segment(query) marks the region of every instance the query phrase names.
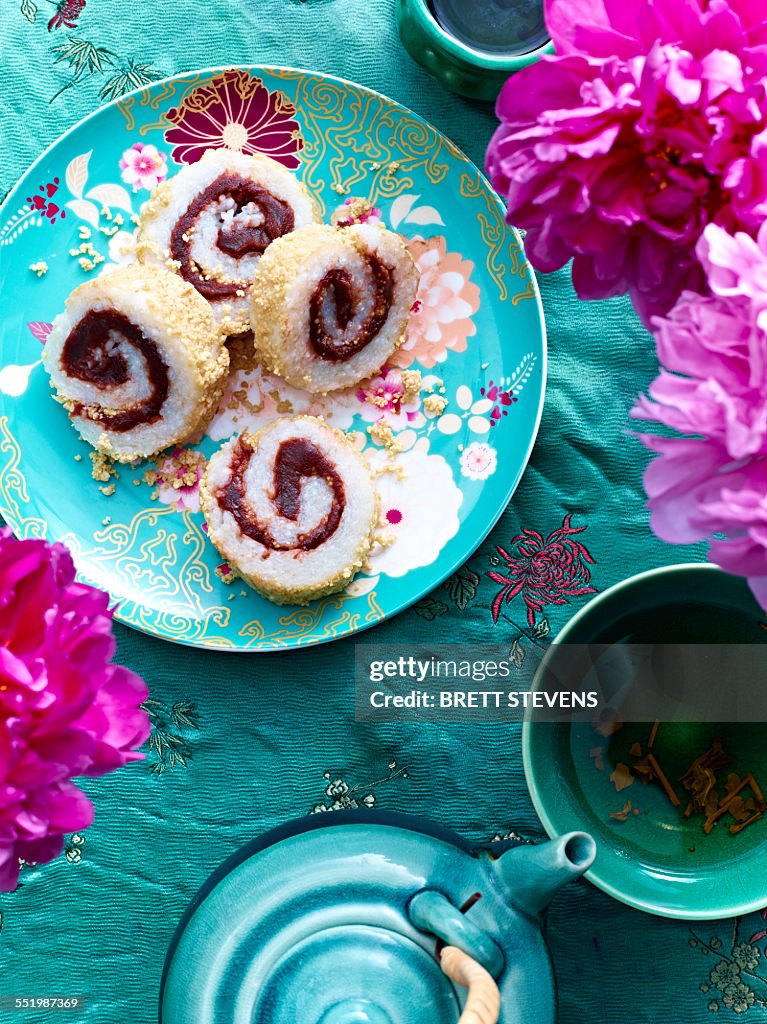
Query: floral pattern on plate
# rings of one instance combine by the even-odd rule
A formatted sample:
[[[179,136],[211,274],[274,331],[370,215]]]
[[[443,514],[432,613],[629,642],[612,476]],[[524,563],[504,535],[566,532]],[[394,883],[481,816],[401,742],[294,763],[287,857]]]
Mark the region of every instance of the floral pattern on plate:
[[[71,546],[82,578],[111,591],[123,621],[180,642],[251,650],[302,646],[360,630],[418,600],[465,561],[505,505],[525,465],[540,413],[546,355],[539,306],[517,235],[504,224],[502,208],[472,165],[454,147],[411,113],[352,84],[288,69],[232,69],[178,76],[113,103],[58,142],[10,195],[0,215],[0,262],[16,298],[6,317],[7,364],[0,375],[0,509],[19,534],[62,539]],[[423,274],[405,345],[373,379],[335,394],[317,397],[290,387],[258,366],[247,350],[236,353],[227,390],[205,436],[146,465],[118,467],[116,477],[100,487],[90,478],[90,452],[67,424],[64,411],[51,400],[39,353],[49,326],[72,287],[110,265],[132,261],[140,205],[150,188],[213,145],[270,154],[298,172],[329,220],[348,223],[376,220],[401,233]],[[197,490],[206,459],[221,441],[240,431],[257,429],[281,414],[317,414],[347,433],[377,468],[383,510],[382,541],[367,570],[340,593],[302,610],[278,609],[247,589],[231,585],[204,533]],[[55,433],[61,476],[52,495],[52,476],[34,453],[45,450]],[[327,108],[327,88],[335,96],[332,115]],[[386,127],[396,118],[396,136]]]
[[[374,471],[382,471],[377,481],[381,505],[381,517],[384,534],[383,546],[370,556],[370,571],[398,578],[414,569],[430,565],[436,561],[445,545],[458,532],[460,522],[458,513],[464,496],[454,479],[451,467],[444,457],[428,452],[428,442],[422,440],[415,448],[399,455],[397,459],[398,472],[387,471],[390,457],[379,449],[367,453]]]
[[[165,141],[173,146],[172,157],[178,163],[196,163],[207,149],[225,147],[250,154],[264,153],[291,169],[297,168],[300,163],[301,136],[294,105],[278,90],[269,90],[259,78],[242,69],[230,69],[212,77],[207,83],[194,87],[185,94],[180,103],[167,111],[166,118],[171,126],[165,130]]]
[[[420,280],[416,300],[403,346],[393,358],[395,365],[407,367],[416,362],[429,369],[445,361],[449,351],[463,352],[467,347],[468,339],[477,333],[473,317],[479,308],[480,299],[478,286],[471,280],[473,264],[456,252],[448,252],[446,239],[440,235],[427,239],[415,238],[409,243],[408,248],[420,272]]]

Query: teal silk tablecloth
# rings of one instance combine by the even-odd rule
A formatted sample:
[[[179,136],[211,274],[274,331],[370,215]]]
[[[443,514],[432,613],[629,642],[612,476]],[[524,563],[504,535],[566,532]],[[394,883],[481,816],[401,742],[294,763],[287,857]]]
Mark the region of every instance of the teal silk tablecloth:
[[[544,836],[524,786],[518,726],[359,725],[353,720],[353,639],[297,653],[256,656],[207,653],[184,649],[117,627],[120,659],[148,679],[155,727],[147,759],[86,787],[97,805],[96,823],[86,834],[69,838],[65,857],[46,867],[25,869],[17,892],[0,896],[0,996],[86,995],[85,1022],[153,1023],[164,952],[184,907],[211,870],[242,843],[287,819],[340,806],[361,805],[425,815],[478,842],[513,831],[535,840]],[[491,109],[446,93],[406,56],[395,33],[394,0],[229,0],[165,2],[6,0],[0,10],[3,73],[0,79],[0,194],[62,132],[103,101],[147,77],[230,63],[281,63],[338,74],[383,92],[427,118],[480,164],[495,121]],[[530,642],[527,609],[520,593],[494,627],[491,606],[499,586],[486,576],[497,560],[496,545],[515,551],[521,527],[538,532],[542,543],[567,520],[592,558],[590,585],[599,592],[635,571],[702,556],[701,550],[665,547],[650,534],[641,485],[645,451],[627,431],[627,410],[657,370],[652,344],[625,301],[579,304],[565,271],[540,280],[550,343],[549,387],[538,442],[521,486],[496,529],[462,571],[417,606],[365,636],[380,642]],[[548,936],[558,981],[561,1024],[655,1024],[659,1021],[767,1020],[740,970],[766,974],[762,915],[692,927],[629,910],[582,881],[557,898],[548,917]],[[544,606],[533,621],[538,636],[556,633],[587,596]],[[109,51],[109,62],[77,63],[78,40]],[[0,1020],[47,1021],[45,1013],[0,1011]]]

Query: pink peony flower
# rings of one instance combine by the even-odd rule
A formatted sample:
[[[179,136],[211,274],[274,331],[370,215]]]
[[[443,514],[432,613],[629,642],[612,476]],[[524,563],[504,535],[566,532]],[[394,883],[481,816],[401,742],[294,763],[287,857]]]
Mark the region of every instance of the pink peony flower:
[[[749,577],[755,596],[767,607],[767,225],[761,229],[756,240],[741,232],[731,235],[716,225],[707,226],[696,250],[706,274],[711,295],[703,296],[685,291],[667,317],[654,320],[662,372],[632,410],[632,417],[655,422],[678,433],[674,436],[641,435],[644,444],[658,455],[645,472],[645,486],[652,515],[650,525],[659,537],[673,543],[689,543],[718,535],[710,544],[709,557],[728,571]]]
[[[0,531],[0,890],[12,890],[17,884],[20,858],[33,863],[46,863],[62,852],[65,833],[89,827],[94,815],[92,803],[70,780],[75,775],[99,776],[142,756],[135,751],[149,735],[149,719],[140,706],[148,694],[144,682],[129,670],[111,663],[115,648],[107,594],[74,580],[74,566],[65,547],[40,540],[16,541],[6,527]]]
[[[136,143],[130,148],[125,150],[119,162],[122,180],[133,186],[133,192],[137,191],[141,188],[151,190],[167,178],[167,165],[166,156],[153,145],[145,145],[141,143]]]
[[[546,272],[560,268],[572,257],[573,284],[581,298],[603,298],[628,291],[646,324],[653,314],[666,314],[684,289],[700,290],[705,280],[695,251],[698,238],[709,221],[754,235],[767,213],[767,18],[761,0],[545,0],[546,19],[557,53],[517,73],[505,86],[496,105],[501,123],[488,148],[487,165],[494,185],[508,198],[508,220],[527,230],[526,249],[534,266]]]

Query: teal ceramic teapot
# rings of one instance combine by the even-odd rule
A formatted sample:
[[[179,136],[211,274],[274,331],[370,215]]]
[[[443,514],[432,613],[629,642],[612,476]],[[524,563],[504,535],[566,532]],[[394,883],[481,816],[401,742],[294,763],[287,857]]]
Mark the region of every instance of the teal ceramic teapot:
[[[591,836],[579,832],[539,845],[501,843],[477,850],[448,830],[405,815],[351,811],[311,817],[270,832],[229,859],[201,890],[181,921],[166,960],[160,1003],[160,1024],[455,1024],[459,1022],[554,1024],[555,998],[551,965],[540,929],[541,915],[559,888],[589,868],[596,849]]]

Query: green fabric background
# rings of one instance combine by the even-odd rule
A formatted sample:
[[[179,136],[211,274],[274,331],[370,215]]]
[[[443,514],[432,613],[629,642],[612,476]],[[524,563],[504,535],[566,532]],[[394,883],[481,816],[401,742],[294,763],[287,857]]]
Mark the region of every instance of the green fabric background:
[[[155,747],[146,760],[86,787],[97,805],[96,824],[68,844],[67,855],[48,867],[24,869],[18,891],[0,898],[0,995],[80,994],[88,997],[87,1011],[75,1019],[102,1024],[153,1022],[164,951],[184,907],[211,870],[240,845],[265,829],[321,806],[358,803],[426,815],[477,841],[513,830],[533,840],[544,836],[524,786],[518,726],[358,725],[353,721],[353,639],[303,652],[257,656],[204,653],[181,648],[117,627],[120,659],[148,679],[156,713]],[[31,0],[6,0],[0,11],[2,75],[0,82],[0,195],[48,144],[101,102],[100,93],[137,64],[164,75],[199,67],[239,63],[281,63],[338,74],[383,92],[431,121],[481,165],[494,120],[491,108],[450,95],[410,61],[397,40],[393,0],[220,0],[155,3],[88,0],[73,27],[46,28],[55,5],[41,0],[33,23]],[[592,586],[601,591],[635,571],[703,556],[700,550],[665,547],[650,534],[640,481],[646,454],[627,430],[627,409],[657,370],[652,343],[624,300],[579,304],[564,271],[540,280],[549,333],[550,376],[544,416],[532,461],[512,504],[465,572],[468,590],[449,585],[365,638],[379,642],[515,640],[520,630],[504,618],[493,628],[490,606],[498,586],[486,577],[495,545],[509,547],[521,526],[549,535],[569,513],[593,559]],[[764,925],[760,917],[693,927],[632,912],[582,881],[557,898],[549,914],[548,935],[559,987],[561,1024],[652,1024],[669,1016],[681,1022],[708,1022],[712,1015],[767,1021],[767,1011],[756,1004],[738,1015],[708,980],[712,966]],[[53,49],[75,37],[112,51],[114,66],[74,79]],[[587,598],[542,611],[553,634]],[[0,1012],[0,1020],[50,1021],[46,1014]],[[524,627],[526,609],[519,597],[507,609],[510,620]]]

